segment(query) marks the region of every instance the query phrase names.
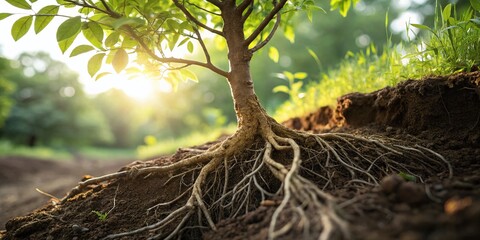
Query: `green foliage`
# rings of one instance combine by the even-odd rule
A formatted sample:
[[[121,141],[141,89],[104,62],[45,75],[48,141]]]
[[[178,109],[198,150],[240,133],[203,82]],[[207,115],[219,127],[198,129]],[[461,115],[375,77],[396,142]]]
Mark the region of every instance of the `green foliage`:
[[[31,26],[33,19],[34,18],[30,16],[26,16],[20,18],[14,23],[12,27],[11,34],[14,40],[16,41],[18,40],[26,34],[29,30]]]
[[[415,176],[404,172],[401,172],[397,174],[404,179],[406,181],[416,182],[416,180],[417,180]]]
[[[33,147],[29,147],[21,145],[16,144],[4,139],[0,139],[0,156],[18,156],[36,158],[36,159],[55,160],[68,161],[73,159],[72,154],[65,149],[55,149],[51,147],[39,146]]]
[[[15,69],[10,66],[10,61],[4,58],[0,58],[0,74],[1,72],[0,79],[0,128],[3,127],[4,123],[10,112],[12,106],[14,102],[10,95],[15,91],[15,86],[12,80],[10,79],[12,75],[16,75],[20,74],[18,70]]]
[[[31,5],[25,0],[4,0],[13,6],[23,9],[27,9],[27,10],[31,9]]]
[[[108,213],[104,213],[97,211],[92,211],[92,214],[93,212],[96,216],[97,214],[98,219],[101,221],[103,221],[107,219],[108,215]]]
[[[385,51],[379,55],[376,47],[372,44],[367,49],[356,54],[349,52],[336,70],[330,70],[327,74],[323,74],[318,82],[312,82],[302,88],[301,82],[293,83],[297,86],[290,87],[288,92],[283,90],[290,96],[289,100],[281,105],[274,114],[275,118],[282,121],[295,116],[302,116],[317,109],[318,107],[328,105],[334,105],[337,97],[352,92],[368,92],[373,91],[388,85],[393,85],[397,83],[401,80],[401,74],[396,66],[401,65],[400,55],[396,52],[391,52]],[[278,88],[287,86],[278,86],[274,90]],[[394,73],[388,71],[399,71]],[[290,82],[288,86],[293,86]]]
[[[282,72],[284,73],[277,74],[277,77],[281,79],[285,80],[289,83],[286,85],[280,85],[273,88],[273,92],[275,93],[279,92],[287,94],[291,98],[288,100],[295,105],[300,107],[300,109],[295,110],[305,113],[306,109],[303,108],[304,104],[303,103],[303,99],[306,94],[301,91],[303,84],[302,80],[304,80],[307,76],[306,72],[301,72],[293,73],[286,71]]]
[[[341,15],[345,17],[347,14],[349,10],[352,5],[352,1],[354,5],[360,1],[358,0],[331,0],[330,5],[331,5],[331,9],[334,10],[338,9]]]
[[[96,142],[106,142],[111,141],[111,136],[101,112],[95,110],[91,100],[86,97],[76,75],[63,64],[52,60],[45,54],[30,55],[24,54],[19,58],[20,68],[26,75],[18,74],[10,77],[12,82],[16,83],[16,90],[13,95],[14,105],[5,123],[4,127],[0,129],[0,137],[8,139],[16,144],[23,144],[33,146],[38,144],[54,146],[76,144],[86,144]]]
[[[423,46],[418,50],[412,53],[408,57],[412,60],[412,64],[423,65],[427,65],[430,63],[435,63],[433,72],[441,74],[458,71],[470,70],[474,66],[480,65],[480,18],[476,15],[479,13],[469,9],[459,16],[454,5],[448,4],[437,14],[435,22],[435,28],[432,29],[424,25],[416,24],[412,24],[412,26],[428,32],[430,35],[428,39],[421,43]]]
[[[222,35],[223,29],[223,20],[219,13],[220,9],[210,2],[197,0],[183,1],[149,1],[145,0],[133,1],[71,1],[57,0],[58,5],[49,5],[30,15],[19,18],[12,29],[12,36],[16,41],[27,33],[33,20],[35,33],[39,33],[50,23],[55,16],[68,18],[57,28],[56,39],[59,47],[64,54],[73,43],[80,31],[97,52],[90,60],[88,68],[89,74],[97,79],[107,74],[98,71],[104,63],[111,64],[117,73],[126,69],[128,65],[134,61],[135,68],[151,77],[161,78],[165,76],[175,86],[179,80],[196,79],[191,72],[169,73],[183,68],[181,64],[204,66],[213,69],[207,48],[203,44],[202,29],[218,35]],[[246,12],[251,12],[245,20],[244,27],[245,36],[253,35],[249,42],[253,46],[264,41],[268,41],[271,37],[269,33],[278,26],[274,19],[269,18],[264,30],[258,34],[254,34],[259,26],[263,25],[265,20],[277,5],[277,1],[261,0],[247,7]],[[295,39],[294,29],[290,21],[294,13],[300,10],[305,12],[309,20],[312,21],[314,11],[325,11],[312,0],[290,0],[283,3],[281,11],[283,17],[278,19],[286,38],[293,43]],[[207,65],[195,60],[175,59],[172,52],[185,45],[189,53],[194,53],[195,48],[201,45]],[[339,9],[342,15],[346,15],[351,5],[352,0],[330,0],[332,9]],[[21,9],[30,10],[36,1],[14,0],[7,0],[11,5]],[[69,55],[74,56],[90,52],[83,48],[77,48]],[[58,12],[63,8],[75,8],[78,14],[72,14],[70,10],[68,15]],[[275,48],[271,48],[271,57],[277,60]],[[0,20],[9,16],[9,13],[2,13]],[[111,61],[103,56],[114,56]],[[359,0],[353,0],[355,4]]]
[[[295,116],[301,116],[316,109],[321,106],[336,104],[336,98],[351,92],[371,92],[386,86],[392,86],[406,79],[420,79],[425,76],[450,74],[459,71],[467,71],[480,64],[480,28],[476,23],[477,15],[470,9],[463,13],[460,17],[455,13],[454,6],[448,5],[437,13],[435,27],[431,28],[425,25],[413,24],[411,26],[430,32],[430,35],[421,39],[404,44],[384,46],[382,54],[378,53],[377,48],[372,44],[364,51],[357,53],[348,52],[345,59],[340,63],[337,69],[330,70],[325,74],[321,75],[318,81],[310,84],[304,88],[294,91],[286,91],[290,96],[290,100],[284,103],[277,109],[275,116],[278,120],[282,121]],[[303,96],[302,101],[296,99],[299,95]],[[287,89],[287,86],[280,86],[276,88]]]
[[[156,156],[168,154],[171,154],[178,150],[178,148],[188,146],[193,146],[205,143],[207,141],[213,141],[217,139],[221,136],[227,134],[232,134],[235,130],[235,125],[229,125],[231,126],[220,128],[212,128],[207,130],[195,131],[189,134],[182,137],[172,138],[168,138],[158,139],[151,135],[147,136],[144,140],[144,144],[138,147],[137,150],[138,157],[141,159],[147,159]]]
[[[39,10],[38,15],[35,19],[34,28],[36,34],[40,33],[53,19],[56,14],[58,13],[59,7],[60,6],[50,5]]]

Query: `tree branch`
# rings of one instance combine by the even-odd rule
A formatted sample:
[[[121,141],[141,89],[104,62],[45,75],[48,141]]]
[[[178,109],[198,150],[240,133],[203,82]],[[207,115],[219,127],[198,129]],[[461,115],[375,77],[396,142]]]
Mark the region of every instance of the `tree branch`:
[[[242,14],[243,12],[243,10],[244,12],[246,8],[252,4],[253,4],[253,0],[244,0],[240,5],[239,4],[237,8]]]
[[[194,28],[195,35],[197,35],[197,40],[200,44],[205,56],[207,63],[211,63],[211,58],[207,48],[202,38],[200,33],[197,28]]]
[[[281,21],[281,13],[277,13],[277,18],[274,26],[272,30],[269,34],[266,39],[256,45],[256,46],[249,50],[252,54],[253,53],[257,51],[266,45],[273,37]]]
[[[221,8],[222,4],[223,3],[217,0],[207,0],[207,2],[208,2],[220,8]]]
[[[245,23],[246,21],[253,11],[254,3],[254,1],[252,0],[250,4],[250,6],[247,11],[242,17],[242,23]],[[245,10],[242,10],[242,14],[243,12]]]
[[[221,14],[211,11],[207,10],[208,9],[203,8],[200,6],[199,5],[188,2],[188,4],[197,8],[203,11],[211,14],[217,16],[221,16]]]
[[[132,28],[128,26],[125,27],[128,33],[136,40],[149,56],[153,58],[153,59],[162,63],[177,63],[189,65],[194,65],[206,68],[222,76],[227,77],[228,77],[228,73],[225,71],[220,69],[214,65],[210,62],[205,63],[193,60],[176,58],[170,57],[161,57],[156,54],[155,53],[142,39],[142,38],[138,36]]]
[[[282,0],[277,4],[276,4],[274,8],[272,10],[265,18],[261,23],[247,39],[245,40],[244,45],[246,46],[250,45],[266,27],[277,13],[282,9],[285,4],[286,4],[287,0]]]
[[[184,5],[180,4],[178,0],[173,0],[174,4],[186,15],[187,19],[193,22],[199,26],[211,32],[221,36],[224,36],[224,34],[220,31],[214,29],[201,22],[196,18],[186,9]]]

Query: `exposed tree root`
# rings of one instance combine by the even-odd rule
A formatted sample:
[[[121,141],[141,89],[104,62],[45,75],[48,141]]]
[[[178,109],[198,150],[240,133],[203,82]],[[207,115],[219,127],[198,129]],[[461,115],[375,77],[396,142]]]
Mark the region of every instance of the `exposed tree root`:
[[[442,156],[429,149],[419,146],[405,146],[394,140],[375,137],[366,138],[349,134],[339,133],[310,134],[291,131],[272,123],[261,135],[253,138],[240,137],[235,135],[206,151],[176,163],[164,166],[149,167],[120,172],[90,179],[82,182],[64,198],[63,202],[82,191],[85,186],[121,177],[144,176],[154,173],[162,173],[176,171],[181,173],[171,178],[185,176],[192,169],[201,168],[194,181],[177,197],[168,202],[152,206],[149,211],[164,206],[176,206],[172,212],[155,223],[132,231],[108,235],[103,239],[112,239],[148,231],[151,239],[172,239],[193,228],[202,229],[206,227],[216,231],[216,223],[223,219],[240,216],[258,207],[263,201],[280,199],[273,214],[268,231],[269,239],[274,239],[293,231],[303,234],[303,239],[350,239],[348,225],[337,212],[335,199],[325,191],[341,184],[366,185],[377,185],[381,178],[389,174],[402,172],[414,176],[422,182],[424,177],[415,170],[429,169],[431,174],[447,171],[452,174],[451,166]],[[347,182],[335,181],[339,178],[351,180]],[[277,181],[272,186],[272,179],[276,177]]]

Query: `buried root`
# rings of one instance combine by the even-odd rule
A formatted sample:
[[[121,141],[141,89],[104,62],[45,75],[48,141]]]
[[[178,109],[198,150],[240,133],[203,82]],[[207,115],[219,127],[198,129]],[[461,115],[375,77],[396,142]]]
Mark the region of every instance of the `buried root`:
[[[256,209],[260,205],[269,205],[275,207],[268,229],[268,239],[275,239],[291,232],[302,235],[302,239],[350,239],[350,232],[347,223],[338,211],[336,200],[326,192],[339,186],[349,185],[360,186],[371,185],[375,187],[384,176],[397,173],[406,173],[423,182],[424,178],[445,171],[451,176],[452,169],[448,161],[432,150],[419,146],[406,146],[395,140],[376,137],[364,137],[342,133],[310,134],[286,130],[276,134],[271,131],[263,137],[256,136],[248,145],[240,146],[231,143],[235,140],[235,135],[203,152],[192,152],[193,156],[169,165],[138,168],[89,179],[80,183],[63,199],[62,203],[84,190],[86,186],[110,180],[140,176],[148,177],[152,174],[178,172],[166,182],[178,177],[184,186],[181,194],[169,201],[152,206],[147,210],[164,213],[171,209],[175,209],[165,215],[159,215],[157,222],[140,228],[125,232],[110,234],[102,239],[113,239],[148,232],[150,239],[172,239],[186,234],[190,231],[217,230],[216,224],[221,220],[238,217]],[[231,151],[235,148],[243,152]],[[420,176],[419,172],[429,174]],[[190,175],[191,181],[185,181]]]

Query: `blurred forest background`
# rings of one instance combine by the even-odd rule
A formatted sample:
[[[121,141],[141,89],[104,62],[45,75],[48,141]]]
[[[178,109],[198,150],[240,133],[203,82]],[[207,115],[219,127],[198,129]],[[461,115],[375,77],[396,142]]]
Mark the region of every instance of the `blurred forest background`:
[[[24,53],[14,60],[2,57],[2,49],[10,46],[0,46],[0,155],[33,155],[37,157],[69,159],[86,157],[95,158],[144,158],[159,154],[171,153],[179,147],[204,143],[232,130],[236,121],[229,89],[226,81],[220,77],[195,69],[200,83],[186,82],[179,84],[177,91],[167,91],[163,88],[154,88],[154,94],[144,99],[133,98],[120,89],[113,89],[97,94],[88,94],[79,80],[80,75],[67,67],[64,63],[54,60],[46,53]],[[287,80],[279,78],[277,74],[287,71],[292,73],[305,72],[308,76],[301,80],[306,84],[320,81],[322,76],[336,68],[349,52],[359,52],[374,45],[380,52],[383,46],[390,46],[415,39],[415,35],[406,36],[406,21],[432,26],[436,0],[389,1],[385,0],[362,0],[345,19],[335,12],[316,12],[311,23],[305,14],[297,14],[294,20],[294,40],[292,34],[289,39],[278,33],[269,46],[275,46],[279,53],[278,62],[271,61],[268,48],[253,58],[252,70],[257,94],[269,113],[275,116],[277,108],[291,97],[286,93],[272,91],[276,86],[289,85]],[[443,6],[449,3],[456,3],[457,9],[469,6],[468,0],[453,1],[444,0],[437,3]],[[211,55],[225,56],[225,49],[218,45]],[[329,10],[328,1],[321,1],[322,8]],[[11,36],[3,33],[2,38]],[[222,66],[226,69],[226,61]]]

